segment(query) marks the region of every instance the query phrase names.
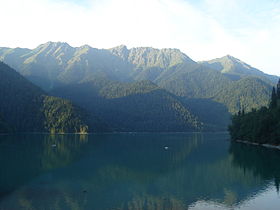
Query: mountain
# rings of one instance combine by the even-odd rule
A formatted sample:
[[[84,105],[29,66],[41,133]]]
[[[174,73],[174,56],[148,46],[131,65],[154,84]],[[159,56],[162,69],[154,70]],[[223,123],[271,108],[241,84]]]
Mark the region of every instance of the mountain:
[[[62,133],[67,132],[87,132],[90,128],[86,121],[85,113],[79,108],[72,105],[68,100],[64,100],[56,97],[49,96],[38,87],[34,85],[4,63],[0,62],[0,99],[1,97],[0,106],[0,131],[3,132],[11,131],[16,132],[58,132]]]
[[[275,83],[279,80],[277,76],[268,75],[238,59],[229,55],[209,61],[196,62],[177,49],[156,49],[149,47],[141,47],[129,49],[123,45],[109,49],[97,49],[86,45],[79,47],[72,47],[66,43],[58,42],[47,42],[32,50],[17,48],[13,49],[9,48],[0,48],[0,60],[6,63],[15,69],[24,76],[36,84],[48,90],[52,88],[60,85],[76,83],[88,81],[98,76],[105,76],[112,80],[123,81],[132,81],[149,80],[158,84],[164,84],[168,81],[176,80],[183,75],[190,77],[197,76],[193,75],[197,70],[201,74],[206,73],[205,77],[210,80],[221,79],[225,82],[230,81],[235,81],[247,77],[256,77]],[[210,70],[216,70],[220,75],[214,73]],[[197,87],[192,88],[197,90]]]
[[[39,46],[32,50],[16,48],[17,49],[4,48],[0,48],[0,60],[8,64],[28,79],[46,90],[61,85],[88,81],[98,76],[105,76],[113,80],[121,81],[148,80],[154,81],[162,77],[166,74],[169,74],[168,70],[179,64],[197,65],[196,63],[183,53],[176,49],[164,49],[160,50],[152,48],[133,48],[128,50],[126,46],[121,46],[107,50],[92,48],[87,45],[75,48],[66,43],[56,42],[49,42]]]
[[[205,61],[199,62],[203,65],[216,70],[234,80],[238,80],[245,77],[251,76],[258,77],[263,79],[265,78],[270,81],[274,84],[276,84],[278,80],[278,77],[276,76],[266,74],[259,70],[232,56],[228,55],[223,57],[214,59],[209,61]]]
[[[43,44],[32,50],[12,49],[5,48],[0,50],[0,59],[8,64],[24,76],[34,83],[47,90],[59,85],[64,84],[76,83],[82,81],[89,80],[97,76],[106,76],[112,79],[121,80],[128,80],[126,74],[127,64],[117,57],[112,55],[108,50],[101,50],[89,47],[87,45],[76,48],[72,47],[66,43],[59,43],[49,42],[44,44]],[[123,70],[120,73],[119,69]]]
[[[113,131],[182,131],[188,131],[201,130],[204,128],[202,122],[199,121],[176,96],[159,87],[150,81],[143,81],[126,83],[109,80],[105,78],[99,78],[86,83],[68,85],[53,90],[51,94],[69,99],[98,117],[109,125]]]
[[[231,56],[226,56],[220,59],[216,59],[207,63],[196,63],[183,53],[176,49],[164,49],[160,50],[148,48],[133,48],[129,50],[124,46],[111,49],[114,54],[122,58],[126,61],[135,65],[134,69],[137,73],[133,75],[133,80],[144,79],[151,80],[161,87],[178,96],[190,98],[207,99],[225,104],[231,113],[235,113],[242,108],[248,111],[254,108],[259,108],[266,105],[273,84],[278,80],[277,76],[268,75]],[[224,115],[225,119],[228,116]]]
[[[214,102],[208,104],[217,105],[217,111],[221,103],[226,106],[231,113],[237,112],[242,106],[248,110],[266,105],[267,98],[269,97],[271,89],[277,77],[266,74],[231,56],[226,56],[222,58],[203,62],[196,62],[177,49],[156,49],[149,47],[141,47],[129,49],[123,45],[109,49],[97,49],[86,45],[79,47],[72,47],[66,43],[58,42],[49,42],[39,46],[35,49],[7,48],[0,48],[0,60],[6,62],[14,68],[25,77],[42,88],[46,91],[50,91],[61,88],[65,86],[70,87],[75,85],[79,86],[95,81],[99,78],[106,78],[106,81],[112,81],[124,83],[130,83],[147,80],[152,82],[161,89],[163,89],[180,98],[199,99],[201,103],[208,101]],[[255,98],[254,90],[261,90],[259,95]],[[193,100],[186,100],[190,104]],[[61,91],[59,96],[64,97]],[[188,107],[192,107],[191,103]],[[224,120],[227,116],[223,116]]]

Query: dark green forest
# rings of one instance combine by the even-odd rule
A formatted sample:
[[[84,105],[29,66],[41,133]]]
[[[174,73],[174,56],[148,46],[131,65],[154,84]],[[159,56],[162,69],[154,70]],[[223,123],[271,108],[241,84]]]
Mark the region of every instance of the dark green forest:
[[[0,62],[0,99],[1,97],[0,106],[0,132],[42,132],[63,133],[70,132],[75,133],[79,132],[83,133],[88,132],[89,128],[86,122],[85,115],[81,109],[72,105],[71,101],[49,96],[38,87],[34,85],[4,63]]]
[[[232,123],[229,127],[229,131],[233,140],[239,140],[252,142],[262,144],[267,144],[280,145],[280,79],[276,87],[277,88],[273,87],[270,102],[268,107],[263,107],[258,110],[254,109],[249,112],[245,112],[244,109],[240,111],[232,117]]]
[[[93,115],[97,116],[104,122],[114,131],[147,131],[151,132],[162,131],[198,131],[203,130],[203,123],[194,115],[189,111],[182,101],[172,94],[161,88],[149,81],[144,81],[125,83],[113,81],[103,78],[99,78],[86,83],[65,86],[56,89],[51,92],[51,94],[69,99],[88,111]]]

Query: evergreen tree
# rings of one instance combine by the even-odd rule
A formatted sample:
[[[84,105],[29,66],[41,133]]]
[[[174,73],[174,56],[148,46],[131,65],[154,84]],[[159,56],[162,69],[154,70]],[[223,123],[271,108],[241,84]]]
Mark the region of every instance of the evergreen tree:
[[[277,97],[278,99],[275,89],[275,87],[273,87],[271,97],[270,108],[272,109],[276,107],[277,105]],[[277,88],[277,93],[278,91],[278,86]]]
[[[229,127],[229,131],[232,139],[235,140],[240,140],[253,142],[257,143],[264,144],[280,145],[280,108],[279,103],[280,99],[277,94],[280,93],[280,81],[277,86],[277,92],[275,87],[273,87],[271,97],[270,105],[269,110],[267,107],[263,107],[258,110],[253,110],[244,114],[240,111],[232,117],[232,123]]]

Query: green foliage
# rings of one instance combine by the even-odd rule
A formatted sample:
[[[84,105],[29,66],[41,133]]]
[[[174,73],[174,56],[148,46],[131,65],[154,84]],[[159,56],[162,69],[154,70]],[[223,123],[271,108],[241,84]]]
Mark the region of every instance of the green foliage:
[[[83,113],[77,108],[72,105],[69,101],[54,97],[49,96],[45,96],[43,100],[43,104],[42,111],[44,115],[45,120],[44,121],[44,129],[49,132],[52,133],[87,133],[88,131],[88,125],[85,124],[82,119],[85,119],[85,113]]]
[[[277,105],[271,100],[271,104],[269,108],[263,107],[258,110],[253,109],[251,112],[245,113],[240,113],[240,112],[236,115],[234,115],[232,119],[232,123],[229,127],[229,131],[233,140],[241,140],[260,143],[262,144],[266,143],[276,145],[280,145],[280,104]],[[272,99],[275,100],[275,89],[273,89],[272,95]],[[278,101],[280,98],[277,98]]]

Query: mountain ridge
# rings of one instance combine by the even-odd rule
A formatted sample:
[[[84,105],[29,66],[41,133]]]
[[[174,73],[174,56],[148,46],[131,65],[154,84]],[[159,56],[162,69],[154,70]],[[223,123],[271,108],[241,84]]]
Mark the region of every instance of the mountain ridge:
[[[73,83],[88,80],[96,76],[104,75],[114,80],[124,81],[143,80],[148,79],[153,81],[160,77],[163,71],[179,64],[189,64],[196,65],[196,63],[178,49],[157,49],[149,47],[143,47],[127,49],[124,45],[106,50],[102,49],[93,48],[87,45],[79,47],[72,47],[66,43],[60,42],[47,42],[32,50],[28,49],[20,50],[21,49],[0,48],[0,60],[8,64],[34,83],[47,90],[59,85]]]
[[[278,77],[274,75],[270,75],[265,73],[258,69],[253,67],[252,66],[237,58],[230,55],[227,55],[222,57],[213,59],[208,61],[203,61],[197,62],[203,65],[219,71],[224,74],[226,74],[230,76],[235,76],[239,79],[246,76],[250,76],[263,77],[269,80],[273,83],[275,83],[278,81]]]
[[[247,75],[264,77],[274,82],[278,77],[273,75],[269,75],[230,55],[207,61],[200,61],[196,62],[178,49],[174,48],[166,48],[158,49],[150,47],[135,47],[128,49],[126,45],[122,45],[107,49],[100,49],[94,48],[88,45],[84,45],[79,47],[73,47],[65,42],[47,42],[33,49],[19,48],[0,48],[0,60],[8,64],[27,77],[36,75],[37,69],[44,68],[39,62],[43,62],[56,70],[50,72],[44,76],[54,81],[54,77],[62,81],[67,75],[66,71],[74,71],[73,69],[78,68],[83,64],[85,68],[94,69],[99,69],[103,71],[111,69],[107,74],[113,74],[118,80],[126,74],[129,75],[123,80],[128,81],[134,79],[138,80],[148,79],[154,81],[161,80],[162,74],[167,69],[172,69],[172,67],[180,65],[191,65],[195,66],[200,65],[220,71],[222,73],[241,78],[241,76]],[[120,68],[124,72],[122,76],[117,76],[120,72]],[[113,63],[113,66],[108,66],[107,63]],[[109,61],[106,62],[100,62],[105,59]],[[66,83],[74,81],[71,79],[67,82],[66,78]],[[95,64],[91,62],[94,60]],[[82,75],[80,78],[84,79]]]
[[[68,44],[63,42],[47,42],[32,50],[0,48],[0,60],[5,61],[28,79],[48,92],[57,88],[73,84],[81,84],[96,80],[96,78],[105,78],[109,81],[121,82],[124,83],[148,80],[154,83],[161,88],[179,97],[184,97],[198,99],[208,99],[226,105],[229,111],[232,113],[238,112],[240,108],[240,100],[244,98],[243,93],[253,93],[255,88],[261,88],[260,95],[255,101],[251,96],[241,104],[246,104],[246,109],[257,108],[266,104],[267,98],[272,87],[275,77],[264,73],[257,69],[234,57],[229,55],[207,62],[196,62],[178,49],[167,48],[161,49],[157,49],[150,47],[141,47],[128,49],[127,46],[123,45],[108,49],[101,49],[93,48],[88,45],[84,45],[79,47],[72,47]],[[258,78],[265,82],[265,84],[259,80],[251,79],[246,81],[246,78]],[[232,97],[226,96],[232,92]],[[235,88],[243,90],[239,91]],[[249,88],[248,92],[245,88]]]

